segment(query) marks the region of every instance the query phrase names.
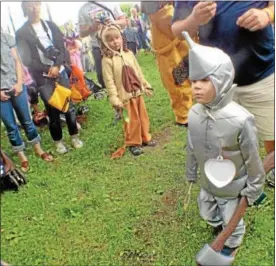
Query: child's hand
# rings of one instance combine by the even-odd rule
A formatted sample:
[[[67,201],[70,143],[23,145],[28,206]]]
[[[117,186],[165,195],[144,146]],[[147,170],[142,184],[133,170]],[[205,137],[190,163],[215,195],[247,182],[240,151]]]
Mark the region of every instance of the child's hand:
[[[113,106],[117,109],[123,109],[124,107],[123,103],[120,102],[116,105]]]
[[[151,97],[153,96],[153,89],[152,88],[149,88],[145,89],[145,92],[146,96]]]

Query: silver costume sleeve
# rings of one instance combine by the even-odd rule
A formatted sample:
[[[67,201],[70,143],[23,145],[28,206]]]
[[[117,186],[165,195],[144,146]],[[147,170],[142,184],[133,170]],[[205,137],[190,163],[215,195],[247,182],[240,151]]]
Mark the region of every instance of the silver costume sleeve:
[[[198,166],[194,152],[194,150],[190,135],[190,131],[188,129],[187,136],[187,146],[186,165],[186,177],[188,181],[196,181],[197,177],[197,172]]]
[[[255,124],[255,120],[253,116],[250,116],[245,122],[241,133],[239,137],[239,142],[241,151],[247,170],[248,177],[247,181],[246,186],[241,192],[241,196],[246,196],[248,200],[248,204],[251,205],[258,199],[262,192],[265,181],[265,174],[262,162],[259,155],[259,148],[257,136],[257,130]]]

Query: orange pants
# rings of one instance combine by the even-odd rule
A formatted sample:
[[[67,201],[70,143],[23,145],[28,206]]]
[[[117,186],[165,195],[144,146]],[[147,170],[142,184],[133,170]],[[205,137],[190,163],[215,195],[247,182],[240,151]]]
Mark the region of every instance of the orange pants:
[[[150,124],[143,96],[138,96],[140,97],[133,98],[126,104],[125,105],[126,110],[127,108],[129,119],[129,123],[124,123],[125,140],[125,144],[126,146],[130,146],[141,145],[142,143],[150,141],[152,137],[149,133]]]

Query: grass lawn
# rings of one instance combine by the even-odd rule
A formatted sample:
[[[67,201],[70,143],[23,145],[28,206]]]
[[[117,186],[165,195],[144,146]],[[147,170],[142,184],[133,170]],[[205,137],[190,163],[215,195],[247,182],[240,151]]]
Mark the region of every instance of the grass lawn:
[[[28,176],[29,183],[20,189],[19,193],[5,192],[1,198],[1,259],[15,265],[93,265],[97,266],[116,265],[195,265],[194,257],[204,244],[213,241],[212,228],[200,219],[196,199],[199,189],[198,184],[193,187],[190,204],[186,212],[183,212],[183,201],[188,188],[184,178],[186,129],[174,126],[174,117],[166,91],[163,87],[152,55],[143,55],[138,58],[146,77],[155,89],[155,97],[146,99],[153,135],[158,142],[157,147],[145,149],[145,155],[135,158],[128,153],[119,160],[110,160],[110,154],[123,144],[122,122],[112,126],[113,112],[107,100],[96,101],[92,99],[87,102],[90,108],[88,122],[82,127],[81,136],[86,146],[78,151],[72,151],[62,156],[57,155],[47,129],[41,130],[43,145],[47,151],[51,151],[56,156],[55,163],[46,163],[35,156],[28,145],[27,152],[31,165],[31,170]],[[265,190],[268,196],[265,203],[259,208],[250,208],[246,215],[247,233],[234,265],[247,266],[252,265],[271,266],[274,262],[274,190],[266,186]],[[4,128],[1,128],[1,146],[7,151],[11,151]],[[69,138],[66,128],[64,128],[65,141],[69,144]]]

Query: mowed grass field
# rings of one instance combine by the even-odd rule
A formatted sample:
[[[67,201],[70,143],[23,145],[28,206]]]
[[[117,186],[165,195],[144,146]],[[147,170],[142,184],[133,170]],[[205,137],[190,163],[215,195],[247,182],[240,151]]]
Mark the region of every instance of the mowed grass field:
[[[122,121],[113,126],[113,110],[106,99],[98,101],[91,98],[86,103],[90,109],[87,122],[82,126],[81,135],[85,145],[83,149],[77,151],[73,150],[64,156],[57,155],[47,129],[40,129],[43,147],[54,154],[56,160],[52,163],[46,163],[34,155],[29,145],[26,151],[32,168],[28,175],[28,184],[21,187],[18,193],[10,191],[3,193],[1,197],[1,259],[15,265],[93,265],[97,266],[142,265],[182,265],[186,266],[195,265],[194,257],[205,243],[210,243],[214,238],[212,229],[200,218],[197,203],[197,195],[200,189],[198,183],[192,188],[190,206],[183,212],[183,202],[188,189],[184,176],[186,151],[186,129],[174,126],[174,118],[167,93],[162,85],[153,55],[141,55],[138,59],[146,77],[155,90],[155,96],[146,100],[153,136],[159,144],[154,148],[147,148],[144,155],[136,158],[127,153],[120,160],[110,160],[110,154],[123,144]],[[234,265],[241,266],[265,265],[270,266],[274,264],[274,189],[265,186],[267,198],[264,204],[258,208],[252,207],[246,213],[247,232]],[[17,162],[17,158],[11,155],[10,148],[4,127],[1,127],[1,146]],[[70,140],[65,126],[64,129],[64,138],[68,145]]]

